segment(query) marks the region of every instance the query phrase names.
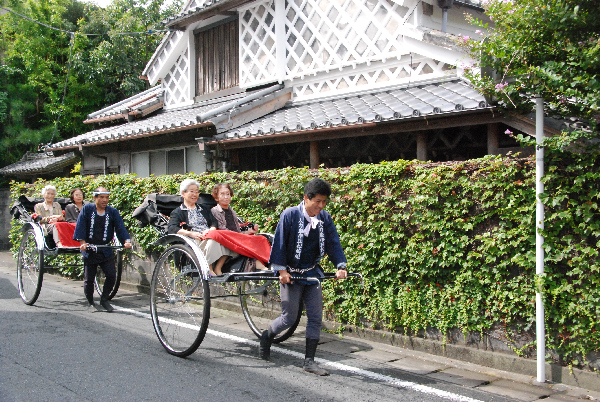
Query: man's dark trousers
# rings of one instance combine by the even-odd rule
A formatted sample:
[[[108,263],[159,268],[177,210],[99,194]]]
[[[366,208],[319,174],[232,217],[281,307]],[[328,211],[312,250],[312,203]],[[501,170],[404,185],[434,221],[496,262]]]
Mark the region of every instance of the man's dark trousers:
[[[116,271],[114,255],[106,256],[101,253],[90,252],[88,257],[83,259],[84,261],[84,293],[90,304],[93,304],[94,285],[98,267],[105,273],[105,280],[102,292],[103,295],[109,295],[113,289],[116,281]]]

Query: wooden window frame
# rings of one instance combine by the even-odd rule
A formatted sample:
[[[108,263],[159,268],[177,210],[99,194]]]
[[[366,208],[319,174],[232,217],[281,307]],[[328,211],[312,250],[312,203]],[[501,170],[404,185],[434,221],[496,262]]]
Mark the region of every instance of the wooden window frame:
[[[239,22],[237,16],[233,16],[194,31],[194,40],[196,51],[195,59],[196,63],[196,96],[201,96],[239,86]]]

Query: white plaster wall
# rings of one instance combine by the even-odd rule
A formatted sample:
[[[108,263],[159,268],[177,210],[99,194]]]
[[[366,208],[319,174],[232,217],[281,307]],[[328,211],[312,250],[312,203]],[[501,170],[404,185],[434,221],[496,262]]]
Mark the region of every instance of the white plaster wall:
[[[127,174],[131,173],[131,168],[130,164],[131,158],[130,153],[120,153],[119,156],[118,165],[120,166],[119,173],[122,174]]]

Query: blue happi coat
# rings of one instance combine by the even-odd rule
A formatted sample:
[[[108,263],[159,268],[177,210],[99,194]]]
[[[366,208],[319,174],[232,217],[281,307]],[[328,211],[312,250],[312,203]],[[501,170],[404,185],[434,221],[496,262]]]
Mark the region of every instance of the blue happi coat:
[[[320,260],[327,254],[329,258],[338,269],[346,268],[347,261],[343,250],[341,246],[338,233],[330,214],[324,209],[315,217],[320,221],[315,229],[311,229],[308,237],[303,236],[305,225],[311,225],[304,217],[304,202],[299,205],[286,209],[281,215],[276,230],[269,261],[275,271],[288,268],[294,276],[317,277],[323,276],[319,264]]]
[[[74,240],[84,240],[88,243],[98,245],[106,245],[111,243],[116,232],[118,238],[122,244],[130,238],[123,221],[117,209],[110,206],[106,207],[104,215],[100,217],[97,213],[96,205],[93,203],[84,205],[78,217],[73,237]],[[113,254],[111,249],[99,249],[98,252],[108,257]],[[83,252],[84,257],[88,256],[88,252]]]

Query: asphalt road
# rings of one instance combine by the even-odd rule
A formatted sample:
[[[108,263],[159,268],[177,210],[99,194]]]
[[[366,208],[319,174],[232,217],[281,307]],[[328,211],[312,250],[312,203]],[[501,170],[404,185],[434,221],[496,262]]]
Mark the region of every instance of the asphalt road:
[[[223,317],[209,326],[209,332],[197,352],[184,359],[169,355],[158,342],[150,320],[147,296],[132,292],[120,291],[113,303],[117,309],[114,313],[89,313],[83,296],[82,283],[45,275],[41,295],[34,306],[26,306],[20,299],[16,283],[16,272],[3,266],[0,270],[0,401],[139,401],[143,400],[196,401],[405,401],[470,400],[501,401],[509,400],[495,394],[397,370],[373,361],[349,358],[322,351],[317,353],[332,374],[327,377],[320,377],[301,371],[303,342],[300,336],[272,352],[272,360],[268,363],[257,358],[257,341],[240,325],[226,326]]]

